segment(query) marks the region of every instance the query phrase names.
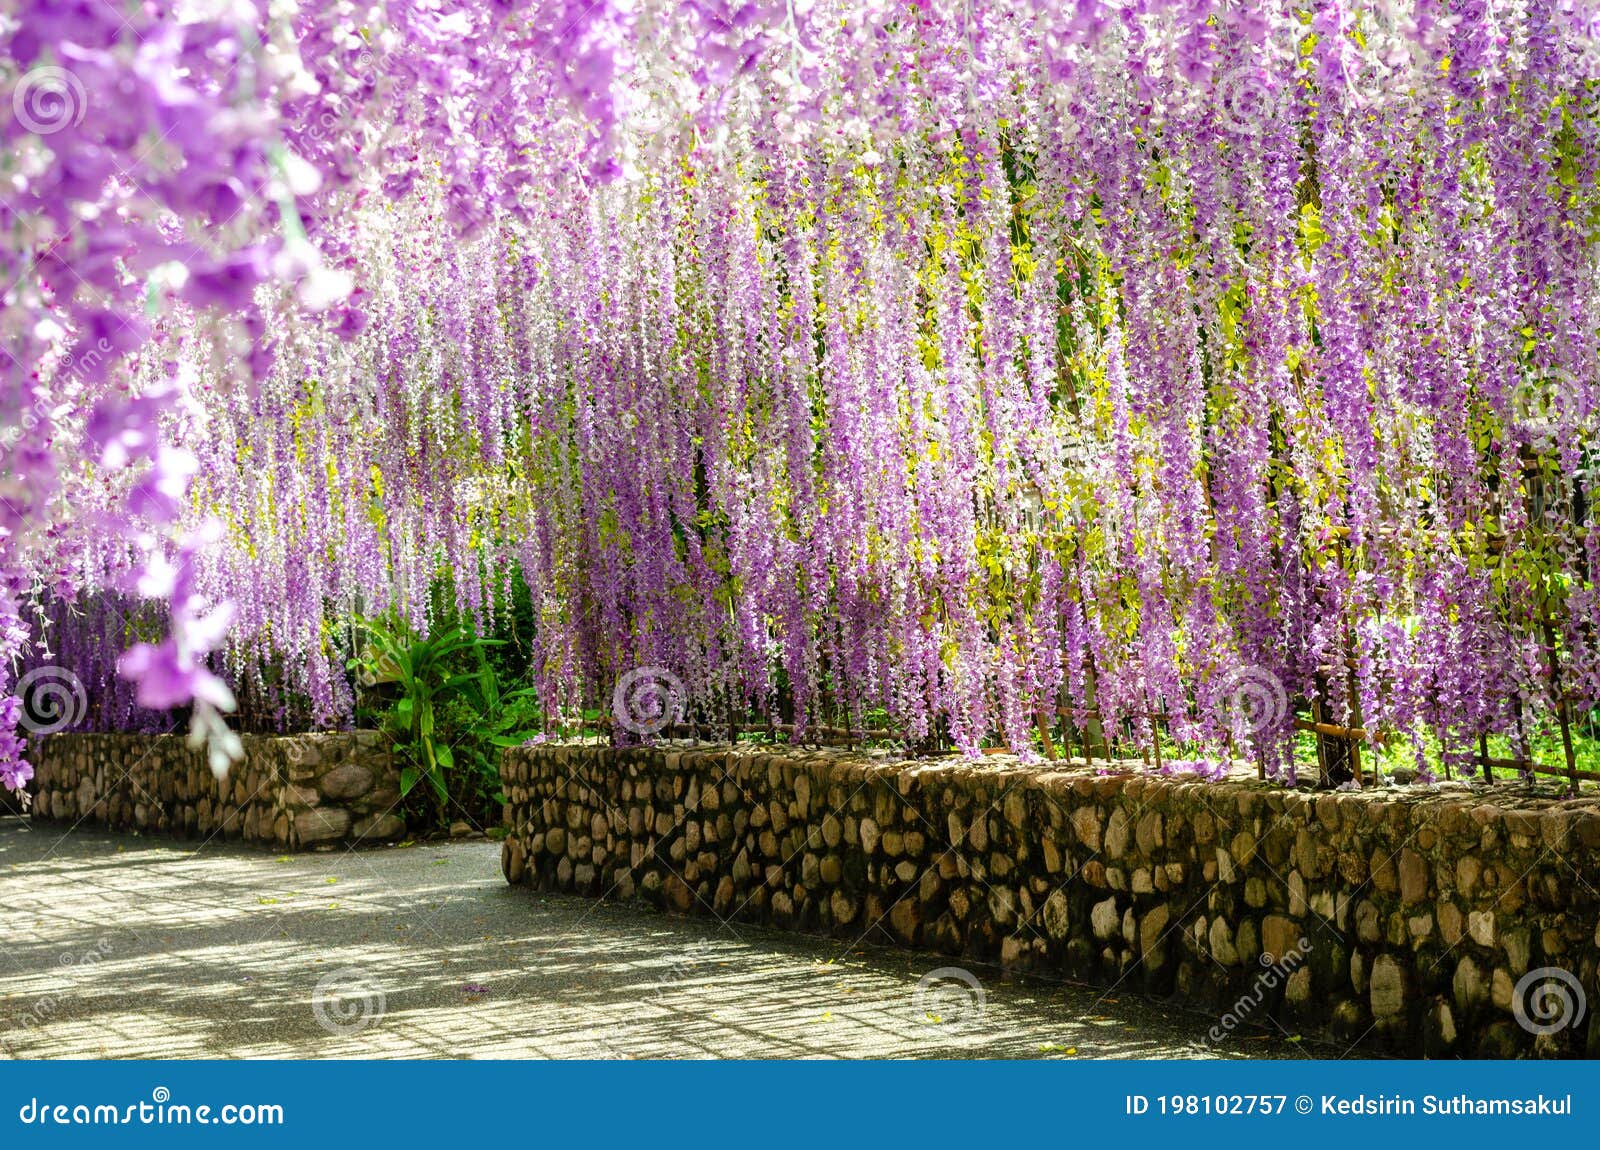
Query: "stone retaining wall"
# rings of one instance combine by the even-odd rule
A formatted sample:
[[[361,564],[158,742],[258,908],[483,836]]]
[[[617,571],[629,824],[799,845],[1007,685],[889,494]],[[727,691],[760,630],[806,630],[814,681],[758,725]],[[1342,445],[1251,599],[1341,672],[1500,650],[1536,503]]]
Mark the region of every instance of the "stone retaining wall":
[[[1299,793],[1245,779],[1206,783],[1183,777],[1022,768],[1012,760],[906,762],[854,753],[671,747],[550,746],[510,749],[501,764],[511,833],[502,851],[508,881],[608,898],[640,897],[671,909],[930,950],[1038,973],[1162,995],[1214,1016],[1213,1041],[1233,1042],[1247,1026],[1270,1025],[1369,1049],[1432,1055],[1600,1055],[1600,1029],[1590,1010],[1537,1037],[1541,1009],[1560,1006],[1556,984],[1536,975],[1522,987],[1528,1027],[1517,1022],[1513,999],[1520,982],[1539,967],[1565,972],[1569,1000],[1600,1009],[1596,970],[1600,934],[1600,800],[1522,799],[1455,786],[1343,793]]]
[[[396,809],[399,799],[399,770],[388,749],[390,742],[375,730],[287,736],[242,736],[246,755],[221,782],[212,775],[203,753],[189,749],[184,736],[62,733],[35,740],[29,755],[35,767],[34,819],[191,838],[224,837],[291,850],[400,839],[407,829]]]

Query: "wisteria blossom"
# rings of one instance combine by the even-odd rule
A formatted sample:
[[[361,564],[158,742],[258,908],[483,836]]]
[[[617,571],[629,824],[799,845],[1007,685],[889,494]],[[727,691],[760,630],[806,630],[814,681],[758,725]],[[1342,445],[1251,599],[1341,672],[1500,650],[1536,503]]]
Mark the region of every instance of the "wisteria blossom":
[[[534,683],[552,720],[608,698],[617,678],[638,667],[670,668],[705,721],[744,711],[792,717],[799,735],[839,706],[854,725],[878,708],[911,739],[943,732],[969,753],[997,740],[1026,755],[1056,717],[1207,747],[1203,768],[1246,754],[1283,773],[1294,699],[1316,700],[1329,720],[1440,741],[1465,764],[1488,734],[1521,747],[1556,710],[1600,704],[1600,526],[1593,512],[1600,303],[1600,40],[1584,3],[1317,0],[711,3],[318,3],[166,7],[9,3],[5,18],[4,360],[0,364],[0,693],[29,665],[64,660],[92,690],[98,723],[133,729],[183,709],[224,769],[233,696],[281,667],[286,722],[350,722],[347,622],[390,609],[426,631],[431,587],[448,582],[464,615],[487,627],[510,582],[524,581],[535,606]],[[0,733],[0,779],[26,781],[20,742]]]

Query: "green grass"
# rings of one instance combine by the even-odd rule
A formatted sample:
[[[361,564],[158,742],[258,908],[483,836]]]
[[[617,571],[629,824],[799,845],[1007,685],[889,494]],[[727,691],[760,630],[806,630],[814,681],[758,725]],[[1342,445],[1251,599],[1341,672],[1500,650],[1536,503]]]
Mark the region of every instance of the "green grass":
[[[1566,770],[1566,758],[1559,729],[1552,718],[1537,727],[1529,741],[1532,760],[1555,773],[1539,772],[1539,777],[1553,779]],[[1572,731],[1575,764],[1580,771],[1600,772],[1600,724],[1592,714],[1585,720],[1573,724]],[[1400,770],[1414,770],[1419,766],[1418,743],[1396,737],[1377,753],[1378,766],[1386,775]],[[1421,760],[1438,777],[1445,778],[1443,745],[1431,731],[1420,739]],[[1316,737],[1306,731],[1296,735],[1295,760],[1306,767],[1316,764]],[[1495,736],[1487,740],[1490,758],[1509,760],[1513,755],[1509,737]],[[1508,781],[1516,777],[1516,773],[1505,767],[1497,767],[1492,771],[1495,780]],[[1371,762],[1372,749],[1363,748],[1364,761]],[[1469,750],[1476,760],[1476,744],[1458,750]]]

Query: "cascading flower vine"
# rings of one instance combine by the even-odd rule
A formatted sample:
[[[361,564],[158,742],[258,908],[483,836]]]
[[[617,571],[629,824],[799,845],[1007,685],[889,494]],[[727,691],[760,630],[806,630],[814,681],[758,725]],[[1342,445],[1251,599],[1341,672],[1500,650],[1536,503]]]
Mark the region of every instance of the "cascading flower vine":
[[[603,698],[634,667],[671,667],[704,718],[754,708],[806,726],[879,708],[914,739],[943,730],[968,752],[997,737],[1024,755],[1057,714],[1149,744],[1165,731],[1222,759],[1250,748],[1281,774],[1292,710],[1238,706],[1237,684],[1274,681],[1337,722],[1441,739],[1448,761],[1466,765],[1481,736],[1506,735],[1520,756],[1542,715],[1600,702],[1600,532],[1591,509],[1598,389],[1600,41],[1583,4],[1228,0],[619,4],[224,4],[202,16],[147,5],[124,24],[88,8],[12,4],[6,270],[5,456],[0,468],[1,677],[39,660],[44,632],[98,698],[97,722],[130,727],[183,707],[224,766],[231,696],[283,668],[283,721],[345,722],[353,711],[341,637],[352,614],[392,610],[426,630],[431,589],[444,577],[464,614],[486,626],[513,579],[532,592],[535,684],[552,716]]]

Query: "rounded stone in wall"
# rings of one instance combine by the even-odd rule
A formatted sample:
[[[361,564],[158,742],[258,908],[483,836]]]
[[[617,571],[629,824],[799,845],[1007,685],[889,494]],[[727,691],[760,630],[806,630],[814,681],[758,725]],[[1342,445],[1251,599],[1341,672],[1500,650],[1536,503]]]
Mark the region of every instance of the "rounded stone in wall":
[[[96,800],[96,793],[94,783],[86,776],[80,783],[77,789],[77,810],[81,817],[87,817],[88,813],[93,807]]]
[[[303,844],[335,841],[343,837],[350,827],[351,820],[349,812],[338,808],[313,808],[298,815],[294,821],[294,827],[298,840]]]
[[[1313,973],[1309,966],[1300,966],[1292,972],[1286,984],[1285,997],[1288,1002],[1302,1008],[1312,999]]]
[[[1448,1054],[1455,1045],[1458,1033],[1453,1008],[1447,999],[1438,996],[1429,1004],[1423,1016],[1422,1033],[1423,1048],[1429,1057],[1440,1057]]]
[[[353,799],[365,794],[371,790],[374,784],[373,775],[369,768],[359,763],[346,762],[325,773],[317,782],[317,789],[324,798],[338,800]]]
[[[362,841],[385,841],[399,839],[404,835],[406,828],[403,818],[394,814],[375,814],[356,821],[351,828],[351,837]]]
[[[1364,1002],[1356,999],[1342,998],[1335,1003],[1330,1022],[1330,1029],[1335,1037],[1345,1041],[1357,1041],[1368,1033],[1372,1026],[1372,1017]]]
[[[1406,971],[1394,957],[1383,953],[1374,963],[1369,982],[1370,1007],[1375,1018],[1382,1020],[1399,1016],[1406,1009],[1408,994]]]
[[[1070,908],[1067,896],[1063,891],[1057,890],[1046,899],[1043,909],[1043,921],[1047,933],[1053,940],[1063,940],[1069,935],[1071,923]]]

